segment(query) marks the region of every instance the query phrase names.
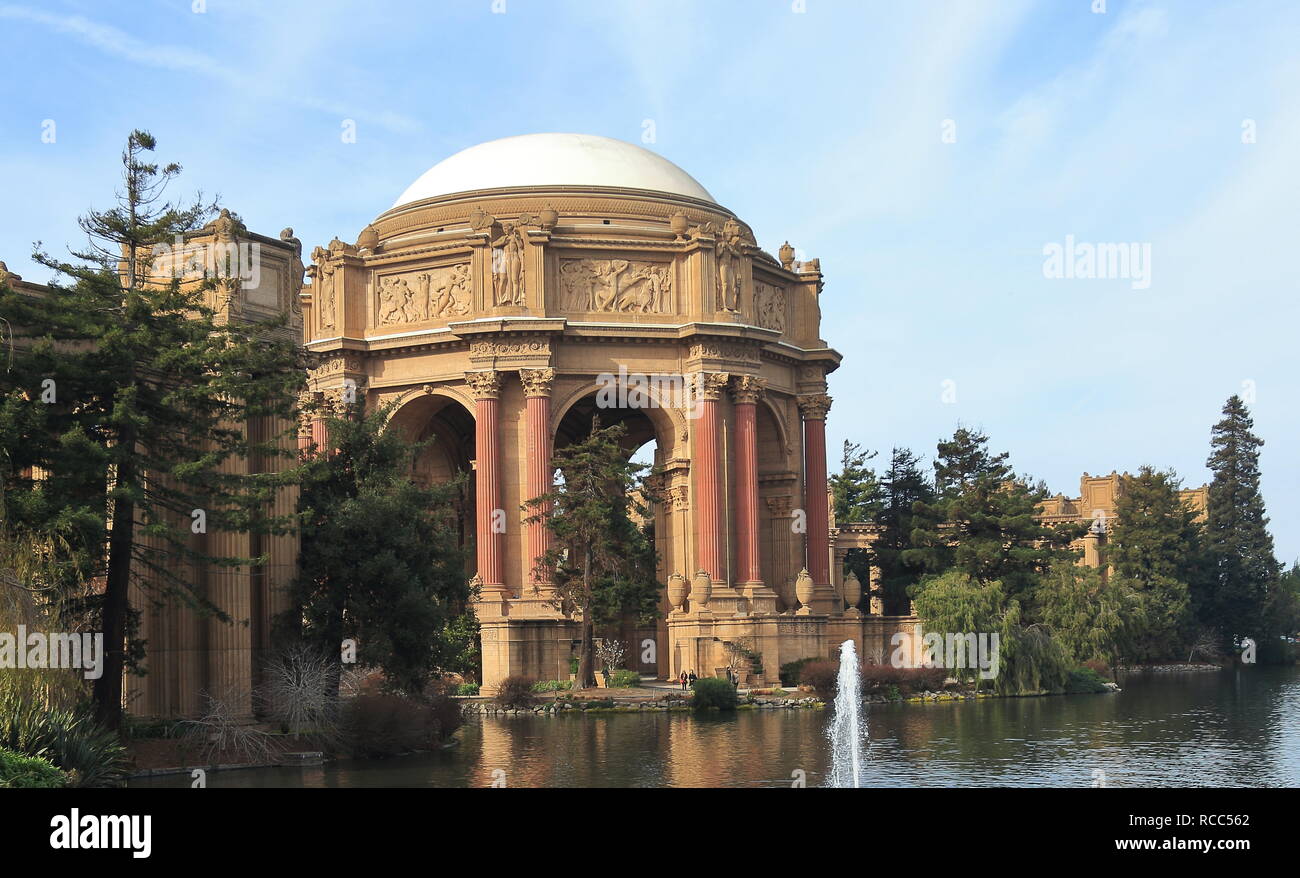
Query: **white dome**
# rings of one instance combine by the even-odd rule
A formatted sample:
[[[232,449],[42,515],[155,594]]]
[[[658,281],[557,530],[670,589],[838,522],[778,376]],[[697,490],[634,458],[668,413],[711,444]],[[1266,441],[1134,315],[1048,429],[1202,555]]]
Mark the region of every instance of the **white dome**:
[[[712,196],[693,178],[678,166],[655,153],[633,144],[605,137],[580,134],[546,133],[509,137],[480,144],[461,151],[435,165],[410,185],[394,204],[394,208],[429,198],[474,190],[498,189],[540,186],[590,186],[641,189],[687,196],[713,202]]]

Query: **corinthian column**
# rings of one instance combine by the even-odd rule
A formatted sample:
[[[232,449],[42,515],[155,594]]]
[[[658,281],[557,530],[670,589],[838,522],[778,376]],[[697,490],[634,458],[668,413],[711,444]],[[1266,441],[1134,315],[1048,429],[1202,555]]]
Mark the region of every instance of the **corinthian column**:
[[[756,375],[735,376],[731,382],[735,416],[735,475],[734,494],[737,547],[738,582],[742,585],[761,585],[758,522],[758,487],[756,413],[757,404],[763,392],[765,381]]]
[[[551,490],[553,478],[551,466],[552,444],[550,433],[551,401],[551,389],[555,374],[552,368],[538,369],[520,369],[520,376],[526,399],[526,446],[527,450],[526,491],[528,501]],[[526,524],[527,567],[525,580],[535,584],[538,589],[549,594],[551,590],[549,575],[536,570],[537,558],[545,554],[550,546],[550,533],[544,521],[534,521]],[[544,515],[550,511],[550,505],[539,507],[528,507],[525,516]]]
[[[805,465],[805,506],[807,526],[807,568],[816,587],[830,587],[829,554],[829,519],[828,512],[825,420],[832,399],[824,393],[798,397],[798,405],[803,425]]]
[[[730,377],[728,373],[702,373],[694,374],[695,404],[698,416],[694,433],[693,455],[694,459],[696,501],[692,509],[697,541],[697,556],[699,569],[705,571],[713,581],[723,580],[726,572],[723,556],[722,528],[724,524],[721,490],[719,441],[720,427],[719,401]]]
[[[501,534],[493,523],[502,520],[500,472],[499,420],[500,373],[492,370],[466,372],[466,380],[475,399],[476,439],[476,535],[477,573],[483,592],[504,592]]]

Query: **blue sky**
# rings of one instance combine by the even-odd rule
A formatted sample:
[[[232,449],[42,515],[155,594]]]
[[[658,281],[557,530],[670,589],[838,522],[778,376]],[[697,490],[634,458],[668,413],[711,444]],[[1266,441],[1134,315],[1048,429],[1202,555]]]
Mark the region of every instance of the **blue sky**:
[[[55,251],[80,243],[75,215],[108,202],[124,135],[135,126],[156,134],[162,158],[184,163],[183,187],[215,193],[262,233],[293,225],[307,250],[337,235],[349,240],[428,167],[459,149],[497,137],[540,131],[579,131],[639,142],[653,119],[654,149],[684,167],[751,225],[770,253],[787,239],[825,271],[823,336],[846,356],[832,380],[831,442],[851,438],[883,453],[902,444],[926,454],[960,422],[983,428],[1020,469],[1073,496],[1081,473],[1172,466],[1193,486],[1207,480],[1208,432],[1229,394],[1251,390],[1272,528],[1283,560],[1300,557],[1300,393],[1297,389],[1297,235],[1300,231],[1300,3],[1106,0],[1103,14],[1088,0],[622,2],[614,0],[464,0],[268,3],[176,0],[11,3],[0,0],[0,41],[10,74],[0,82],[0,259],[32,281],[46,278],[26,257],[36,239]],[[1044,278],[1044,245],[1079,241],[1151,245],[1151,281]],[[345,118],[356,121],[356,143],[339,137]],[[55,122],[53,144],[41,141],[46,119]],[[953,143],[942,139],[945,119],[956,125]]]

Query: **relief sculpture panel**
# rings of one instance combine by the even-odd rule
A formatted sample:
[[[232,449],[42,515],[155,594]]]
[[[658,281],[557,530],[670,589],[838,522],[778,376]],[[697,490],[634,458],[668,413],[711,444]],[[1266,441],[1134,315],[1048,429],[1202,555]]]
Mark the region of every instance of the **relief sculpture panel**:
[[[672,294],[672,270],[670,264],[632,261],[623,259],[562,259],[559,268],[561,295],[560,308],[565,311],[582,312],[639,313],[651,314],[672,313],[676,310]]]
[[[787,305],[785,292],[783,288],[760,282],[755,282],[755,310],[757,324],[761,327],[784,332],[786,327]]]
[[[377,325],[407,324],[466,315],[471,311],[471,289],[469,264],[462,263],[433,269],[424,272],[383,277],[378,281],[376,319]]]

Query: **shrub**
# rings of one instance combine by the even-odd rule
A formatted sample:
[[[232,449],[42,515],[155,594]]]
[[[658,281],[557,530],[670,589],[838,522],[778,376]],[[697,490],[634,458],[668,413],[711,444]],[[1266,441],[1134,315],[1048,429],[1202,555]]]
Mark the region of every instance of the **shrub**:
[[[456,695],[463,696],[477,696],[479,693],[479,684],[475,683],[461,683],[456,688]]]
[[[816,658],[804,658],[781,665],[779,671],[779,679],[782,685],[788,687],[796,687],[801,681],[801,672],[803,667],[808,663],[818,661]]]
[[[832,699],[835,694],[839,668],[839,662],[827,660],[808,661],[801,668],[799,679],[800,684],[811,686],[819,698],[826,700]]]
[[[60,788],[66,786],[68,778],[47,759],[37,756],[29,756],[0,747],[0,789],[37,788]]]
[[[459,706],[446,696],[435,696],[426,699],[412,698],[394,695],[362,695],[350,700],[344,709],[341,727],[345,747],[356,758],[370,758],[392,756],[416,750],[427,750],[454,732],[461,722]]]
[[[869,693],[878,688],[898,696],[903,696],[928,691],[941,691],[949,674],[948,670],[942,667],[928,668],[897,668],[890,665],[867,665],[862,670],[861,676],[864,693]]]
[[[1092,671],[1100,677],[1104,679],[1113,679],[1111,666],[1105,661],[1100,659],[1092,659],[1082,663],[1083,667]]]
[[[549,680],[547,681],[539,681],[532,684],[531,691],[535,693],[542,693],[568,690],[572,688],[572,681]]]
[[[726,711],[735,710],[738,703],[736,688],[728,681],[720,678],[704,677],[696,680],[692,685],[693,693],[692,705],[697,710],[714,709]]]
[[[1087,667],[1081,667],[1070,671],[1066,682],[1065,689],[1065,694],[1093,694],[1109,691],[1104,681],[1097,672]]]
[[[100,787],[121,785],[128,767],[127,752],[117,734],[97,723],[87,709],[69,710],[48,708],[42,704],[7,694],[0,698],[0,746],[23,755],[44,757],[68,775],[68,785],[79,787]]]
[[[263,683],[254,694],[255,702],[263,714],[284,733],[296,736],[305,733],[315,734],[327,740],[336,738],[339,703],[337,692],[341,666],[336,657],[326,655],[304,644],[295,644],[277,651],[265,664]]]
[[[519,676],[511,676],[506,678],[501,682],[496,697],[497,704],[505,708],[524,708],[533,706],[536,700],[533,695],[533,681],[525,677]]]
[[[635,688],[640,686],[640,676],[638,672],[631,670],[616,670],[609,675],[608,684],[610,688]]]

